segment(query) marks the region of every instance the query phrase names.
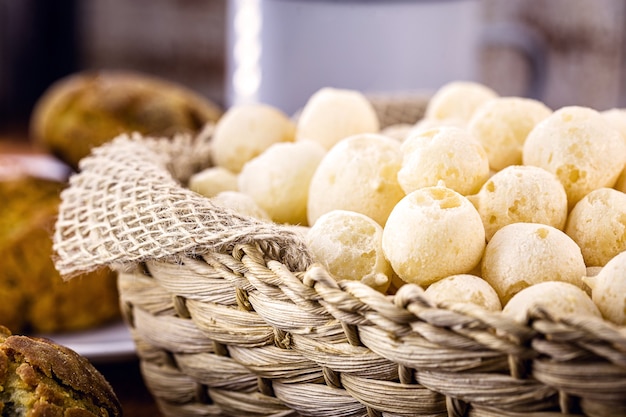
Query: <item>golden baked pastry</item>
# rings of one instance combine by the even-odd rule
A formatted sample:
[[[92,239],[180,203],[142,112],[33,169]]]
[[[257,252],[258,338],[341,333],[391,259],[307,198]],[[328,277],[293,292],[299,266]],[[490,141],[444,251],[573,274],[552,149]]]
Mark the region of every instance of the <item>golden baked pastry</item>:
[[[222,113],[218,106],[199,94],[176,83],[140,73],[111,70],[107,71],[75,73],[58,81],[46,90],[35,105],[31,120],[31,135],[36,142],[75,169],[80,159],[89,154],[91,148],[102,144],[125,132],[138,132],[146,135],[170,137],[178,133],[196,133],[207,123],[217,121]]]
[[[122,415],[121,406],[111,386],[89,361],[72,350],[46,339],[11,334],[8,329],[0,326],[0,415],[15,417],[113,417]]]
[[[66,186],[64,182],[27,176],[0,179],[0,266],[0,323],[16,333],[35,332],[57,332],[86,329],[118,319],[120,315],[116,276],[112,271],[104,269],[77,277],[69,281],[64,281],[54,267],[51,235],[60,200],[59,192]]]

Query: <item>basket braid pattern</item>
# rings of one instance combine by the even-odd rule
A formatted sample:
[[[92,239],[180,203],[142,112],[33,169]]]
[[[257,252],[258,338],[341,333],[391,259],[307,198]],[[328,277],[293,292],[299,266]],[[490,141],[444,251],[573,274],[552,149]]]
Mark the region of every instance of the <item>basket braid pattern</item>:
[[[420,92],[404,92],[393,94],[383,93],[377,94],[373,93],[366,95],[372,105],[378,117],[381,128],[386,128],[398,124],[414,124],[424,117],[425,112],[428,102],[428,95]]]
[[[123,136],[93,152],[63,195],[55,235],[58,269],[66,275],[104,265],[119,267],[120,304],[135,341],[144,378],[164,416],[334,416],[503,417],[626,416],[626,330],[596,318],[574,316],[557,321],[538,308],[524,325],[471,305],[434,305],[417,285],[406,284],[393,295],[383,295],[357,281],[335,281],[321,265],[312,263],[302,239],[280,226],[256,221],[213,206],[209,201],[185,189],[177,177],[180,147],[157,139]],[[183,138],[190,148],[202,149],[206,144]]]

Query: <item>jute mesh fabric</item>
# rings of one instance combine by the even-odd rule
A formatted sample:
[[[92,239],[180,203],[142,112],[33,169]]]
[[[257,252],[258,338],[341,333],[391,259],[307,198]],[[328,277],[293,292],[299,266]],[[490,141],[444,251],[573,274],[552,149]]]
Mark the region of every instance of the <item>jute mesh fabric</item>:
[[[301,238],[284,227],[247,218],[219,208],[183,187],[191,171],[206,165],[211,129],[196,137],[179,137],[172,141],[124,135],[94,151],[64,193],[54,237],[58,269],[67,276],[107,264],[119,270],[120,303],[139,355],[143,377],[164,416],[348,416],[489,417],[626,416],[626,329],[596,318],[578,316],[556,319],[540,309],[531,311],[527,323],[517,323],[504,316],[472,305],[432,303],[420,287],[408,283],[393,294],[383,295],[357,281],[335,281],[321,265],[313,263]]]
[[[58,256],[56,264],[58,271],[68,277],[81,271],[93,269],[103,265],[127,264],[152,259],[170,258],[179,255],[198,255],[208,251],[227,250],[237,244],[257,242],[263,245],[272,245],[277,255],[293,266],[302,268],[308,261],[307,252],[301,241],[295,238],[294,234],[269,223],[242,217],[231,211],[214,206],[209,200],[181,186],[193,172],[197,172],[210,161],[209,152],[208,131],[196,137],[180,136],[173,140],[146,138],[136,135],[122,135],[110,143],[94,150],[92,155],[81,161],[81,172],[70,179],[70,187],[64,190],[54,238],[54,248]]]

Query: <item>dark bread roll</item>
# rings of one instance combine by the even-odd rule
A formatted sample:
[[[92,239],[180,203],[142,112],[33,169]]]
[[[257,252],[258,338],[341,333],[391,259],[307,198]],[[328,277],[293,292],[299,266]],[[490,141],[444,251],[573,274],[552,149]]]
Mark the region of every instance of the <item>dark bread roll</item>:
[[[216,122],[220,117],[223,111],[210,100],[181,84],[145,74],[129,71],[103,70],[76,73],[61,79],[48,88],[36,103],[30,124],[32,138],[41,146],[75,169],[80,159],[89,154],[91,149],[104,143],[123,133],[139,132],[145,135],[170,137],[178,133],[197,133],[209,122]]]
[[[109,417],[122,416],[122,409],[119,400],[108,382],[89,361],[72,350],[46,339],[16,335],[12,335],[7,328],[0,326],[0,415],[9,417]]]

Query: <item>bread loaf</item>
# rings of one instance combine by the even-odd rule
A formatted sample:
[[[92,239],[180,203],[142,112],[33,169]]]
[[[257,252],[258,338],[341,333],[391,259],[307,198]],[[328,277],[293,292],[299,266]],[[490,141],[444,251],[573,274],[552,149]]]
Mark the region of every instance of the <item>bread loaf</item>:
[[[103,70],[101,71],[76,73],[61,79],[49,87],[36,103],[30,123],[31,137],[42,147],[77,170],[79,159],[89,154],[91,149],[107,142],[122,133],[138,132],[148,135],[169,137],[179,133],[195,133],[201,130],[206,123],[213,122],[220,118],[222,112],[218,106],[199,94],[177,83],[141,73],[126,71]]]
[[[89,361],[72,350],[46,339],[11,334],[7,328],[0,326],[0,416],[21,417],[113,417],[122,415],[121,406],[111,386]]]
[[[7,327],[14,333],[39,332],[48,333],[89,329],[120,318],[116,274],[106,268],[84,274],[69,281],[64,281],[54,267],[52,256],[52,228],[60,200],[59,192],[66,186],[64,182],[30,176],[20,176],[13,178],[0,178],[0,260],[0,324]]]

